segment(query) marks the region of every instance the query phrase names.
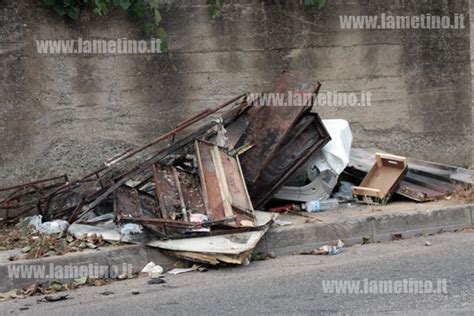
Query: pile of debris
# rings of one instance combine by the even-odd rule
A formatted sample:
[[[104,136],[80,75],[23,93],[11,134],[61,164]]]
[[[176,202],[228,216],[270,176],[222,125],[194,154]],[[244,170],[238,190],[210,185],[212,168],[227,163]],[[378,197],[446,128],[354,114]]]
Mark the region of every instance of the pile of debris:
[[[343,176],[358,184],[364,178],[359,188],[352,184],[339,185],[339,200],[352,200],[354,195],[363,202],[386,203],[395,192],[421,202],[442,197],[453,191],[451,170],[429,163],[351,149],[352,135],[348,123],[343,120],[321,120],[318,114],[311,112],[312,104],[321,86],[287,73],[281,73],[270,92],[285,98],[266,98],[262,95],[242,94],[212,109],[207,109],[180,123],[175,128],[141,147],[129,150],[105,162],[103,166],[79,179],[71,180],[65,175],[1,189],[0,215],[2,223],[13,223],[26,216],[40,215],[44,221],[65,220],[70,224],[68,232],[78,238],[92,234],[99,234],[106,240],[141,243],[161,248],[175,256],[201,262],[216,264],[220,262],[243,263],[274,219],[271,213],[258,211],[266,208],[272,210],[275,199],[303,202],[306,211],[318,211],[331,204],[331,195]],[[306,102],[301,106],[281,106],[298,94]],[[461,176],[455,179],[463,183],[470,182]]]
[[[66,175],[1,189],[5,196],[0,203],[1,216],[3,223],[12,223],[23,217],[38,214],[46,221],[64,219],[73,224],[68,231],[77,236],[78,232],[90,233],[99,229],[106,237],[105,228],[112,217],[115,222],[128,227],[127,232],[141,232],[142,226],[155,237],[154,244],[166,244],[168,239],[178,239],[186,237],[207,236],[214,238],[231,233],[238,234],[251,246],[223,254],[243,258],[256,244],[268,227],[274,217],[254,210],[264,206],[292,174],[311,156],[329,142],[330,137],[318,114],[310,113],[312,102],[311,97],[303,107],[282,107],[277,104],[263,103],[261,97],[243,94],[213,109],[208,109],[179,124],[172,130],[143,146],[126,152],[105,162],[104,166],[86,175],[80,179],[71,181]],[[285,103],[292,94],[316,95],[321,85],[305,81],[291,74],[283,73],[276,81],[271,92],[285,95]],[[205,260],[214,262],[219,249],[199,252],[203,255],[212,253],[214,258]],[[186,247],[170,247],[186,258]],[[125,235],[115,230],[120,241],[131,237]],[[194,130],[185,134],[184,129]],[[113,208],[113,216],[107,213]]]

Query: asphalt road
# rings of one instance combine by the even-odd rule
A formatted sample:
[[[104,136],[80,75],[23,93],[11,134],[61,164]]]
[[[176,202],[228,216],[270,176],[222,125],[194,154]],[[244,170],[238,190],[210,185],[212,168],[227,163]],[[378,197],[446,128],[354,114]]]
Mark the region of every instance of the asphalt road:
[[[191,314],[195,315],[222,314],[250,315],[259,314],[321,314],[330,313],[367,314],[474,314],[474,231],[445,234],[397,241],[386,243],[355,246],[348,248],[344,253],[333,256],[291,256],[256,262],[244,267],[224,268],[209,271],[165,276],[166,284],[148,285],[147,278],[126,280],[99,287],[87,287],[68,292],[71,298],[65,301],[50,303],[38,303],[39,296],[0,303],[0,314],[45,315],[90,315],[121,314],[134,315],[167,314],[176,315]],[[409,293],[410,289],[391,289],[398,294],[385,293],[371,286],[369,294],[328,293],[323,290],[323,282],[359,280],[368,284],[385,280],[400,282],[411,279],[432,282],[436,286],[439,279],[446,279],[446,287],[441,286],[441,293],[421,294]],[[108,296],[101,295],[105,290],[115,293]],[[140,291],[139,295],[132,295],[131,291]],[[424,241],[429,241],[432,246],[426,246]]]

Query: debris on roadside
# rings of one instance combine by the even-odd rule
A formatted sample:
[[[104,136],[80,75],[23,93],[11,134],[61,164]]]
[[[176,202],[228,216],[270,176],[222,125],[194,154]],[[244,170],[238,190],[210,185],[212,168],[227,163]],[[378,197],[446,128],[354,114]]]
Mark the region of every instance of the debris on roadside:
[[[123,235],[127,235],[138,234],[142,233],[142,229],[139,225],[131,223],[127,223],[129,224],[126,224],[121,228],[120,233]]]
[[[75,279],[69,283],[61,283],[57,281],[45,282],[40,284],[38,283],[33,283],[28,286],[21,289],[14,289],[4,293],[0,293],[0,302],[13,299],[22,299],[33,296],[44,295],[49,295],[53,299],[58,296],[50,295],[52,294],[79,288],[85,286],[102,286],[111,283],[113,279],[95,279],[87,277],[83,277]],[[111,295],[104,292],[99,294],[106,295]],[[40,301],[46,300],[44,297]],[[61,297],[61,295],[57,297]],[[113,294],[112,292],[109,293]]]
[[[194,264],[189,268],[175,268],[171,270],[167,271],[167,274],[175,275],[190,272],[195,271],[199,271],[202,267],[202,266]]]
[[[293,210],[297,209],[297,205],[293,204],[285,204],[280,206],[268,208],[267,210],[268,212],[277,213],[282,213],[289,212]]]
[[[341,240],[337,240],[335,244],[333,245],[325,245],[317,249],[308,251],[303,251],[296,254],[303,255],[334,255],[342,253],[345,249],[345,245],[344,244]]]
[[[158,240],[146,244],[153,247],[157,247],[165,251],[167,254],[191,261],[214,265],[222,263],[237,264],[243,264],[245,260],[256,246],[258,242],[263,236],[268,228],[262,230],[237,233],[226,235],[210,236],[162,241]]]
[[[290,226],[294,224],[293,222],[284,220],[278,220],[278,219],[274,221],[273,225],[278,226]]]
[[[133,243],[156,247],[175,257],[207,265],[248,263],[251,254],[272,223],[282,226],[292,223],[284,220],[274,222],[278,213],[298,214],[317,221],[308,212],[329,211],[348,207],[353,203],[387,204],[394,193],[420,202],[449,197],[459,183],[473,185],[468,170],[352,148],[352,133],[348,122],[340,119],[322,120],[317,113],[311,112],[313,101],[321,86],[285,72],[278,77],[270,91],[284,96],[284,101],[296,94],[309,95],[301,106],[279,106],[259,95],[243,93],[213,108],[209,108],[178,124],[171,130],[140,147],[128,150],[105,161],[102,166],[78,179],[72,179],[66,175],[35,181],[0,189],[0,223],[11,226],[4,231],[12,235],[0,240],[0,247],[7,249],[14,247],[23,248],[28,258],[36,258],[85,249],[95,249],[107,242]],[[325,246],[309,254],[336,254],[344,250],[343,242],[333,246]],[[158,265],[147,272],[157,277],[164,272]],[[9,230],[13,224],[18,225],[15,232]]]
[[[149,285],[162,284],[167,282],[162,278],[153,278],[147,281],[147,282]]]
[[[308,201],[301,205],[302,209],[306,211],[311,213],[315,212],[326,211],[334,209],[337,209],[339,205],[339,200],[335,198],[331,198],[331,199]]]
[[[213,109],[208,109],[181,123],[174,129],[139,148],[127,151],[105,162],[104,166],[73,182],[66,176],[52,178],[1,189],[8,194],[0,203],[0,208],[6,213],[2,217],[4,222],[13,222],[22,216],[39,214],[52,228],[56,220],[64,219],[71,224],[68,231],[77,238],[100,232],[86,231],[80,237],[77,225],[104,227],[102,222],[94,221],[108,205],[113,205],[113,217],[116,224],[123,224],[118,241],[130,240],[143,232],[142,227],[155,236],[155,244],[160,244],[165,249],[177,238],[197,238],[226,239],[225,234],[247,238],[253,248],[269,226],[269,221],[258,225],[254,205],[263,206],[281,186],[284,180],[311,154],[320,149],[329,141],[329,137],[317,114],[309,113],[311,107],[310,100],[303,106],[283,109],[267,106],[258,106],[257,101],[245,94],[234,98]],[[223,261],[241,264],[252,248],[244,247],[241,252],[204,253],[192,246],[184,251],[174,252],[178,257],[187,257],[214,263]],[[318,92],[319,84],[312,84],[284,72],[274,85],[273,91],[287,95],[292,92],[313,93]],[[284,173],[271,174],[266,172],[283,163],[288,167]],[[279,159],[287,154],[293,154],[299,147],[306,149],[299,151],[299,156],[286,161]],[[199,129],[177,139],[179,133],[187,128],[200,125]],[[267,126],[259,126],[263,115],[268,116]],[[150,151],[167,140],[172,140],[169,144]],[[206,258],[197,258],[195,251]],[[269,135],[277,136],[270,141]],[[296,132],[289,132],[293,126]],[[212,118],[215,113],[219,119]]]
[[[473,203],[474,201],[474,186],[458,186],[455,191],[453,195],[457,200],[462,201],[466,203]]]
[[[153,262],[149,262],[149,263],[145,265],[145,266],[141,271],[141,273],[146,273],[146,274],[151,272],[151,270],[157,265]]]
[[[12,299],[18,298],[19,296],[19,291],[18,289],[14,289],[3,293],[0,293],[0,302]],[[21,296],[20,297],[21,299]]]
[[[261,253],[263,252],[256,253],[252,253],[251,260],[252,261],[261,261],[269,259],[273,259],[277,257],[276,256],[274,252],[272,251],[268,252]]]
[[[42,216],[40,215],[33,215],[35,216],[30,216],[24,219],[23,224],[29,227],[31,227],[30,226],[36,230],[39,230],[42,224]]]
[[[54,234],[60,234],[66,232],[69,226],[69,222],[62,220],[55,220],[47,222],[39,224],[38,230],[40,233],[49,235]]]
[[[88,277],[86,276],[79,278],[73,280],[73,285],[77,287],[78,286],[80,286],[86,284],[88,280]]]
[[[41,301],[44,302],[55,302],[64,300],[71,299],[68,294],[63,294],[61,295],[48,295],[44,297]]]
[[[157,265],[153,262],[149,262],[141,271],[141,273],[149,274],[147,275],[151,278],[157,278],[161,276],[163,274],[164,270],[160,265]]]
[[[352,183],[351,183],[347,181],[340,181],[339,185],[339,189],[333,194],[333,197],[338,199],[339,201],[344,202],[352,202],[356,200],[352,194]]]

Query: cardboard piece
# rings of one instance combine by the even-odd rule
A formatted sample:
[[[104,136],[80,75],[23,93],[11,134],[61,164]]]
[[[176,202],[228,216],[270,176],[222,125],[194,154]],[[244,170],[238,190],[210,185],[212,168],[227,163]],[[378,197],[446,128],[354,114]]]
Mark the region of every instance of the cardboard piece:
[[[386,204],[398,187],[403,177],[408,170],[405,157],[386,154],[376,153],[376,161],[368,173],[359,186],[352,187],[352,191],[353,195],[363,202],[371,204]]]

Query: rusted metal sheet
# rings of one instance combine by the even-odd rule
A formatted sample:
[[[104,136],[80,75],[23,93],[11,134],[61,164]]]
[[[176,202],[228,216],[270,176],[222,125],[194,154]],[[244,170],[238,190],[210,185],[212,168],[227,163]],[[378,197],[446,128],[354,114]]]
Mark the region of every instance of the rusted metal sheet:
[[[283,185],[288,178],[301,166],[306,162],[309,157],[319,150],[323,148],[325,144],[329,142],[330,137],[318,114],[309,113],[302,116],[285,140],[283,144],[279,147],[275,155],[267,167],[263,169],[260,176],[256,182],[248,185],[249,191],[253,204],[258,208],[264,206]]]
[[[176,219],[176,212],[179,207],[179,199],[178,195],[175,181],[172,169],[172,167],[170,166],[159,164],[155,164],[153,167],[153,176],[156,188],[156,195],[158,199],[160,207],[161,215],[162,219]]]
[[[205,214],[206,212],[204,203],[200,188],[199,180],[192,175],[187,173],[178,171],[178,174],[183,195],[184,202],[188,209],[192,210],[193,213]]]
[[[446,192],[441,192],[429,189],[425,187],[404,181],[401,181],[400,185],[396,193],[411,199],[418,202],[423,202],[432,201],[444,198],[446,196]]]
[[[252,204],[250,200],[237,157],[232,157],[216,146],[210,143],[198,139],[195,143],[195,149],[200,175],[201,187],[207,214],[210,220],[217,220],[235,215],[235,221],[227,223],[226,225],[235,227],[250,226],[256,226],[255,217]]]
[[[176,219],[176,215],[179,214],[182,220],[187,220],[186,210],[195,213],[205,214],[205,208],[203,199],[199,189],[199,183],[192,175],[185,172],[179,171],[174,167],[162,164],[155,164],[153,168],[155,187],[156,185],[156,193],[160,206],[161,214],[163,219]]]
[[[238,145],[243,145],[247,143],[254,145],[254,147],[242,154],[240,158],[243,172],[247,183],[255,183],[263,169],[268,165],[287,135],[298,119],[303,113],[310,110],[313,98],[306,98],[310,95],[316,95],[319,89],[320,85],[302,79],[296,76],[286,73],[284,73],[279,76],[270,92],[278,98],[271,100],[262,98],[245,114],[248,125],[247,129],[240,140]],[[297,96],[308,100],[299,106],[289,106]],[[267,102],[264,106],[260,102]],[[288,107],[283,105],[288,103]],[[278,99],[281,95],[283,98]],[[281,102],[284,104],[277,104]]]
[[[408,171],[401,182],[399,187],[396,193],[416,201],[420,202],[424,202],[437,200],[445,198],[449,196],[456,191],[456,187],[453,183],[445,182],[429,177],[416,175],[412,170],[408,170]]]
[[[117,219],[124,219],[137,217],[141,217],[139,192],[135,189],[123,186],[114,191],[114,214]]]

